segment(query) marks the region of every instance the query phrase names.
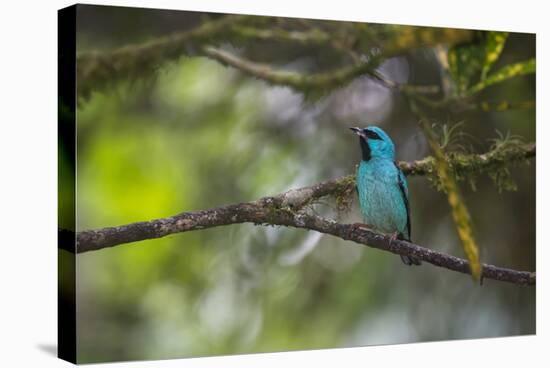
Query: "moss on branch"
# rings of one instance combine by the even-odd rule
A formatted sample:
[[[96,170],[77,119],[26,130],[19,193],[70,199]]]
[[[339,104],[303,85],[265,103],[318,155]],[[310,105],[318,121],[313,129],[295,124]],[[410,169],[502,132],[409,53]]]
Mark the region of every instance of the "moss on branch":
[[[163,63],[176,60],[183,55],[195,56],[202,53],[225,64],[235,67],[255,77],[263,79],[274,84],[286,85],[299,90],[323,89],[328,90],[335,88],[363,74],[373,73],[379,62],[386,58],[400,55],[416,48],[429,47],[442,43],[452,45],[470,41],[473,37],[473,31],[408,26],[390,27],[373,27],[358,23],[351,27],[347,23],[333,22],[330,31],[315,27],[315,21],[307,21],[311,29],[298,31],[279,28],[275,25],[281,18],[269,17],[259,17],[228,15],[217,19],[204,22],[193,29],[161,37],[139,44],[129,45],[107,52],[87,52],[77,55],[77,75],[79,100],[87,99],[94,90],[100,91],[111,84],[124,79],[131,80],[150,77]],[[257,64],[237,57],[214,47],[217,43],[238,41],[244,39],[250,39],[258,41],[271,40],[294,44],[328,46],[346,53],[366,55],[370,55],[367,60],[339,66],[329,71],[311,75],[285,71],[278,71],[267,65]],[[345,33],[337,30],[345,26]]]
[[[509,166],[530,161],[536,154],[536,147],[535,143],[524,143],[513,140],[496,144],[487,152],[483,154],[469,154],[454,152],[446,154],[445,159],[452,175],[459,181],[468,180],[473,186],[475,178],[482,174],[486,174],[491,177],[502,170],[507,170]],[[401,168],[405,171],[407,175],[425,175],[438,189],[442,189],[440,179],[435,168],[435,159],[431,156],[424,159],[410,163],[404,162],[400,163]],[[494,180],[499,190],[506,189],[514,189],[505,183]]]
[[[154,73],[164,62],[173,61],[185,54],[193,53],[193,49],[197,49],[206,44],[218,40],[230,26],[247,20],[247,16],[228,16],[205,22],[193,29],[157,38],[140,44],[124,46],[109,52],[87,52],[77,55],[77,82],[79,99],[87,99],[93,90],[100,90],[114,83],[124,79],[132,80],[146,77]]]
[[[372,57],[367,61],[355,65],[339,68],[335,70],[313,74],[307,74],[291,71],[277,70],[268,64],[255,63],[218,48],[208,46],[203,49],[205,55],[225,65],[233,67],[249,75],[267,82],[274,85],[288,86],[303,92],[314,91],[319,93],[336,88],[363,74],[368,74],[373,73],[381,60],[377,57]]]

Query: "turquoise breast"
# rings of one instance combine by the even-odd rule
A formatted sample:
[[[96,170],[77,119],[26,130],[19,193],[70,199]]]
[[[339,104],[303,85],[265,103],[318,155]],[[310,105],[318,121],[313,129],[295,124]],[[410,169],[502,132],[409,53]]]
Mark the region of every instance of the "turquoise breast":
[[[361,161],[357,173],[357,186],[359,197],[360,208],[363,216],[364,223],[375,230],[386,234],[401,233],[408,239],[410,234],[408,234],[407,225],[407,210],[403,199],[403,195],[399,186],[398,177],[399,173],[393,161],[387,159],[377,158],[373,158],[368,161]]]

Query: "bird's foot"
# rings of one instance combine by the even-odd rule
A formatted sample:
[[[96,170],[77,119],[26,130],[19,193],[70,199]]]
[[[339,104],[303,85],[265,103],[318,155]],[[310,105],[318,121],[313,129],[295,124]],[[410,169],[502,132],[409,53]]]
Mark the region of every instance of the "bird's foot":
[[[398,238],[399,234],[398,232],[393,232],[395,233],[390,234],[390,244],[391,244]]]
[[[370,228],[366,225],[362,223],[352,223],[348,231],[350,234],[354,232],[356,230],[362,230],[360,231],[370,230]]]
[[[400,257],[403,263],[409,266],[414,265],[421,265],[422,263],[420,260],[414,257],[407,255],[400,255]],[[399,238],[399,234],[398,232],[394,232],[389,236],[390,246],[391,246],[394,241]]]

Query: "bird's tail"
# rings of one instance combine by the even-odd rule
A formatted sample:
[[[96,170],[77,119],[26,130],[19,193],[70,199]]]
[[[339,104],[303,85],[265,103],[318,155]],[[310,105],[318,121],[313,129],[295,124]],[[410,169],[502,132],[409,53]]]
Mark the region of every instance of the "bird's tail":
[[[413,265],[417,265],[418,266],[422,264],[422,262],[418,259],[414,257],[404,255],[400,255],[401,259],[403,262],[405,264],[409,266]],[[398,239],[408,241],[410,242],[410,239],[406,239],[403,235],[404,234],[399,234]]]

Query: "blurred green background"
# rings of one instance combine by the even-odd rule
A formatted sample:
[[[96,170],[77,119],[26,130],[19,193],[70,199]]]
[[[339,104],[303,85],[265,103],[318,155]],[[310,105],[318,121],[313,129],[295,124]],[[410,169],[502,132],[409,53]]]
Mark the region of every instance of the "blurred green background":
[[[311,231],[242,224],[192,232],[77,255],[77,349],[79,362],[174,358],[178,357],[340,347],[531,334],[535,333],[535,289],[486,279],[481,288],[465,275],[425,264],[417,268],[405,267],[397,256]],[[204,57],[186,57],[160,66],[153,78],[122,81],[79,103],[77,114],[77,231],[113,226],[254,199],[354,172],[360,154],[356,138],[346,127],[377,123],[393,137],[399,160],[417,160],[430,154],[427,142],[403,98],[364,76],[318,99],[309,99],[287,87],[274,87]],[[479,176],[475,192],[466,182],[460,185],[471,213],[483,262],[523,270],[535,271],[535,161],[510,169],[518,191],[500,191],[488,177]],[[192,27],[205,18],[201,13],[87,6],[78,9],[77,51],[108,50],[130,43],[140,43],[171,32]],[[420,245],[464,257],[445,195],[434,189],[424,177],[410,177],[409,181],[413,240]],[[519,135],[526,141],[535,141],[535,109],[498,112],[440,112],[439,121],[450,126],[462,121],[460,143],[477,152],[487,152],[498,131]],[[441,72],[431,50],[419,50],[385,61],[380,70],[391,80],[420,84],[437,83]],[[514,79],[482,92],[483,99],[535,99],[535,80],[532,76]],[[319,52],[300,56],[284,45],[269,44],[269,54],[255,51],[278,66],[286,58],[286,67],[309,71],[318,66]],[[535,56],[535,35],[510,34],[499,64],[520,61]],[[347,213],[338,213],[329,201],[316,209],[322,214],[348,223],[361,221],[356,202]]]

